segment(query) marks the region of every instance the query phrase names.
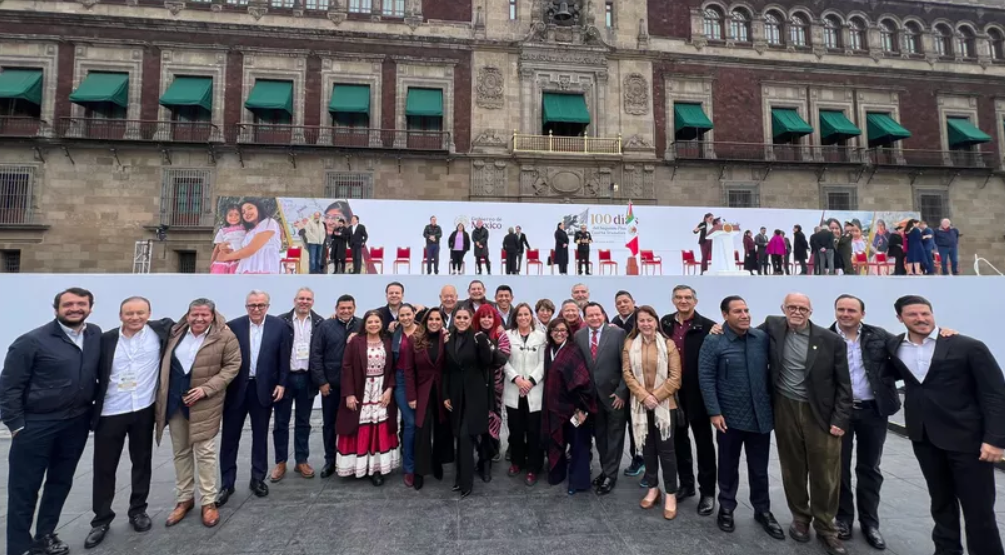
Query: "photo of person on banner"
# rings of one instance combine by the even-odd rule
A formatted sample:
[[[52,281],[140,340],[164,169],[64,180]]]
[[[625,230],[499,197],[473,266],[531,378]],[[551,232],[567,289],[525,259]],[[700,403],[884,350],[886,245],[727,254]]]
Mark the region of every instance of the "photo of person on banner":
[[[255,198],[245,198],[240,203],[241,222],[246,232],[238,248],[234,249],[230,244],[221,244],[215,262],[237,262],[235,274],[281,274],[281,255],[283,243],[281,225],[272,217],[275,210],[275,201],[267,203],[267,199]]]

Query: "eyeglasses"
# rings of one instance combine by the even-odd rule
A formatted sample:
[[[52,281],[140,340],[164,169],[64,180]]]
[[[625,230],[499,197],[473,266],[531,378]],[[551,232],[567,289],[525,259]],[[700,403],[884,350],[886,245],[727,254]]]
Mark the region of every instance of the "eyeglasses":
[[[552,334],[568,334],[568,331],[566,330],[561,329],[557,329],[552,331]]]
[[[811,308],[806,307],[790,305],[784,307],[785,311],[790,313],[807,314],[811,313]]]
[[[265,304],[259,303],[261,304],[246,304],[246,308],[250,310],[262,310],[270,306],[268,305],[270,304]]]

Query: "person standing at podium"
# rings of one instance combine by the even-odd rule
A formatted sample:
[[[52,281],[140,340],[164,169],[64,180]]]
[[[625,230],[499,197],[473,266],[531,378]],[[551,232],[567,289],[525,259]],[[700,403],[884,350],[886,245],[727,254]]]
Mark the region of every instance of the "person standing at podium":
[[[698,242],[701,254],[701,271],[703,275],[707,270],[712,251],[712,241],[706,237],[712,232],[714,217],[712,213],[706,213],[702,222],[698,224],[692,232],[699,235]]]

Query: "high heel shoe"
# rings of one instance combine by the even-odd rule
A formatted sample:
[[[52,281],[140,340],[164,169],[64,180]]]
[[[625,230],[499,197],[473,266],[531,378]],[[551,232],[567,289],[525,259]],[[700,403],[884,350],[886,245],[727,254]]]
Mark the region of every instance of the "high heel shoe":
[[[664,505],[663,517],[667,520],[672,520],[676,518],[677,514],[677,508],[676,503],[672,509],[667,509]],[[667,498],[670,499],[670,496]]]
[[[661,497],[661,492],[657,492],[656,497],[651,501],[644,497],[640,502],[640,507],[645,510],[653,508],[659,501]]]

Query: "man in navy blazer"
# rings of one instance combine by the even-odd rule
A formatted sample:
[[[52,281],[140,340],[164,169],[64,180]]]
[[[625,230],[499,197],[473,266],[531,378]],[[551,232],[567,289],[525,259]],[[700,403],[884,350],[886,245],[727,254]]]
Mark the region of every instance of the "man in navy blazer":
[[[292,329],[279,318],[267,315],[271,297],[263,291],[253,290],[246,296],[246,308],[248,315],[234,319],[227,324],[238,339],[241,351],[242,363],[238,376],[228,386],[224,405],[220,462],[222,485],[216,506],[223,506],[234,492],[237,470],[236,460],[245,419],[250,413],[252,429],[252,466],[250,488],[257,497],[268,496],[268,488],[264,482],[268,461],[268,429],[273,404],[282,399],[290,366],[292,343]]]

